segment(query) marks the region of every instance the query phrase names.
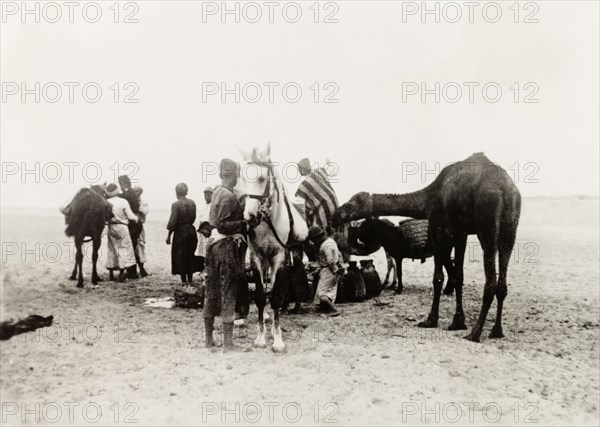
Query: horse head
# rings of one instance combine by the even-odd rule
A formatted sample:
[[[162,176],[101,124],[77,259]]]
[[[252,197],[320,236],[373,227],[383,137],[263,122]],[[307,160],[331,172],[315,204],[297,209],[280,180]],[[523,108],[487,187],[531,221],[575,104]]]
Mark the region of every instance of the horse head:
[[[274,169],[274,165],[271,161],[270,154],[270,144],[264,149],[254,148],[249,152],[242,152],[242,156],[245,162],[241,170],[238,186],[245,193],[246,197],[244,211],[244,218],[248,220],[257,216],[261,211],[268,210],[270,206],[270,199],[274,194],[279,192],[279,184],[277,181]]]

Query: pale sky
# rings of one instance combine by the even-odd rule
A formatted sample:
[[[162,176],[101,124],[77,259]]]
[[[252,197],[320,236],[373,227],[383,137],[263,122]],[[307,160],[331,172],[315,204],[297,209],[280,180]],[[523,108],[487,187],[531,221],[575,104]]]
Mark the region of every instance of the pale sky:
[[[0,121],[3,206],[35,206],[56,207],[86,184],[82,167],[94,162],[101,166],[101,180],[114,181],[117,169],[123,172],[127,162],[145,191],[145,197],[156,210],[170,207],[177,182],[188,182],[191,197],[200,200],[203,187],[216,184],[216,175],[202,182],[202,162],[217,162],[224,156],[240,159],[236,146],[245,149],[271,142],[273,160],[285,163],[307,156],[316,163],[329,159],[339,167],[335,187],[341,203],[358,191],[402,193],[418,189],[433,181],[432,173],[422,180],[421,173],[481,151],[512,173],[523,196],[557,196],[579,194],[599,196],[599,42],[598,1],[537,1],[536,23],[514,23],[513,1],[502,3],[502,19],[494,24],[486,22],[478,9],[471,24],[465,16],[457,23],[421,21],[420,14],[403,18],[403,2],[340,1],[335,16],[339,23],[314,23],[313,1],[301,4],[303,16],[295,25],[283,20],[281,9],[276,9],[272,24],[265,15],[259,23],[221,21],[219,14],[202,19],[202,2],[138,1],[137,24],[114,23],[110,2],[102,2],[102,20],[88,24],[77,10],[72,24],[65,15],[59,23],[21,21],[21,15],[3,15],[1,26],[1,78],[3,86]],[[228,88],[254,81],[265,90],[260,101],[235,103],[230,95],[223,104],[217,94],[202,102],[203,82],[225,82]],[[403,82],[425,83],[428,88],[453,82],[464,89],[460,101],[435,103],[431,94],[423,104],[418,94],[403,101]],[[55,81],[64,88],[61,100],[36,103],[32,94],[22,104],[20,94],[8,95],[6,90],[24,82],[29,89]],[[138,85],[137,103],[114,103],[112,85],[119,81],[121,99],[132,90],[123,87],[128,81]],[[338,87],[337,103],[314,103],[312,85],[318,81],[320,98],[332,91],[324,86],[330,81]],[[82,98],[81,87],[95,81],[103,90],[99,103],[89,103]],[[281,86],[293,81],[304,91],[297,104],[283,100]],[[491,81],[503,90],[498,103],[485,102],[481,87]],[[269,103],[265,82],[278,82],[273,103]],[[60,164],[62,177],[53,183],[44,181],[42,167],[51,180],[57,172],[52,163]],[[66,82],[78,82],[73,103],[69,103]],[[470,103],[464,82],[476,82],[474,103]],[[20,168],[34,169],[37,161],[40,165],[39,183],[35,173],[22,177]],[[68,162],[74,162],[74,182],[68,182]],[[537,87],[536,103],[522,102]],[[518,103],[513,102],[516,86],[520,89]],[[519,21],[533,11],[520,10]],[[321,10],[319,20],[334,10]],[[88,181],[96,174],[88,165]],[[120,20],[130,11],[121,10]]]

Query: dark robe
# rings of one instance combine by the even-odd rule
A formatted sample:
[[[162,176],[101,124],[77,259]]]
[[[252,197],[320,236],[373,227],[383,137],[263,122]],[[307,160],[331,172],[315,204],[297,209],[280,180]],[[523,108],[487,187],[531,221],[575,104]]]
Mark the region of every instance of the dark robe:
[[[128,225],[130,235],[136,259],[136,263],[140,263],[137,251],[136,250],[138,243],[138,241],[143,229],[143,223],[140,221],[130,221]],[[135,215],[139,215],[140,203],[139,198],[132,189],[128,189],[121,193],[120,197],[128,201],[132,211]]]
[[[183,198],[172,204],[171,215],[167,227],[168,230],[173,232],[171,255],[172,274],[176,275],[191,274],[197,271],[194,254],[197,246],[197,236],[194,224],[196,217],[196,205],[191,199]]]

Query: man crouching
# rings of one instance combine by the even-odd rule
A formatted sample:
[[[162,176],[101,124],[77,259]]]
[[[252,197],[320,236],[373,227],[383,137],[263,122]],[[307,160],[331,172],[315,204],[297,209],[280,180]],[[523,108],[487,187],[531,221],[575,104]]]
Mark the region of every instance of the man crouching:
[[[318,262],[320,269],[318,279],[318,284],[314,302],[329,311],[330,317],[339,316],[341,313],[334,303],[337,295],[338,281],[343,273],[342,266],[343,259],[335,241],[327,236],[321,227],[314,226],[309,229],[309,234],[308,239],[312,241],[318,249]]]

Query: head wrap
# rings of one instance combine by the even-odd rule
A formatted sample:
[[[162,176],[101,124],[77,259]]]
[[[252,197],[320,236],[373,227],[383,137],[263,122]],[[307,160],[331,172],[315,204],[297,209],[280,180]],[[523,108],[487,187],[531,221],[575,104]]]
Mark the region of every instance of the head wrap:
[[[110,183],[106,188],[105,192],[106,190],[107,197],[114,197],[119,195],[120,194],[120,190],[118,186],[114,183]]]
[[[220,171],[220,178],[233,175],[238,176],[240,171],[239,164],[232,160],[227,158],[221,160],[219,169]]]
[[[310,170],[311,168],[310,160],[307,158],[302,158],[298,163],[298,167],[301,168]]]

